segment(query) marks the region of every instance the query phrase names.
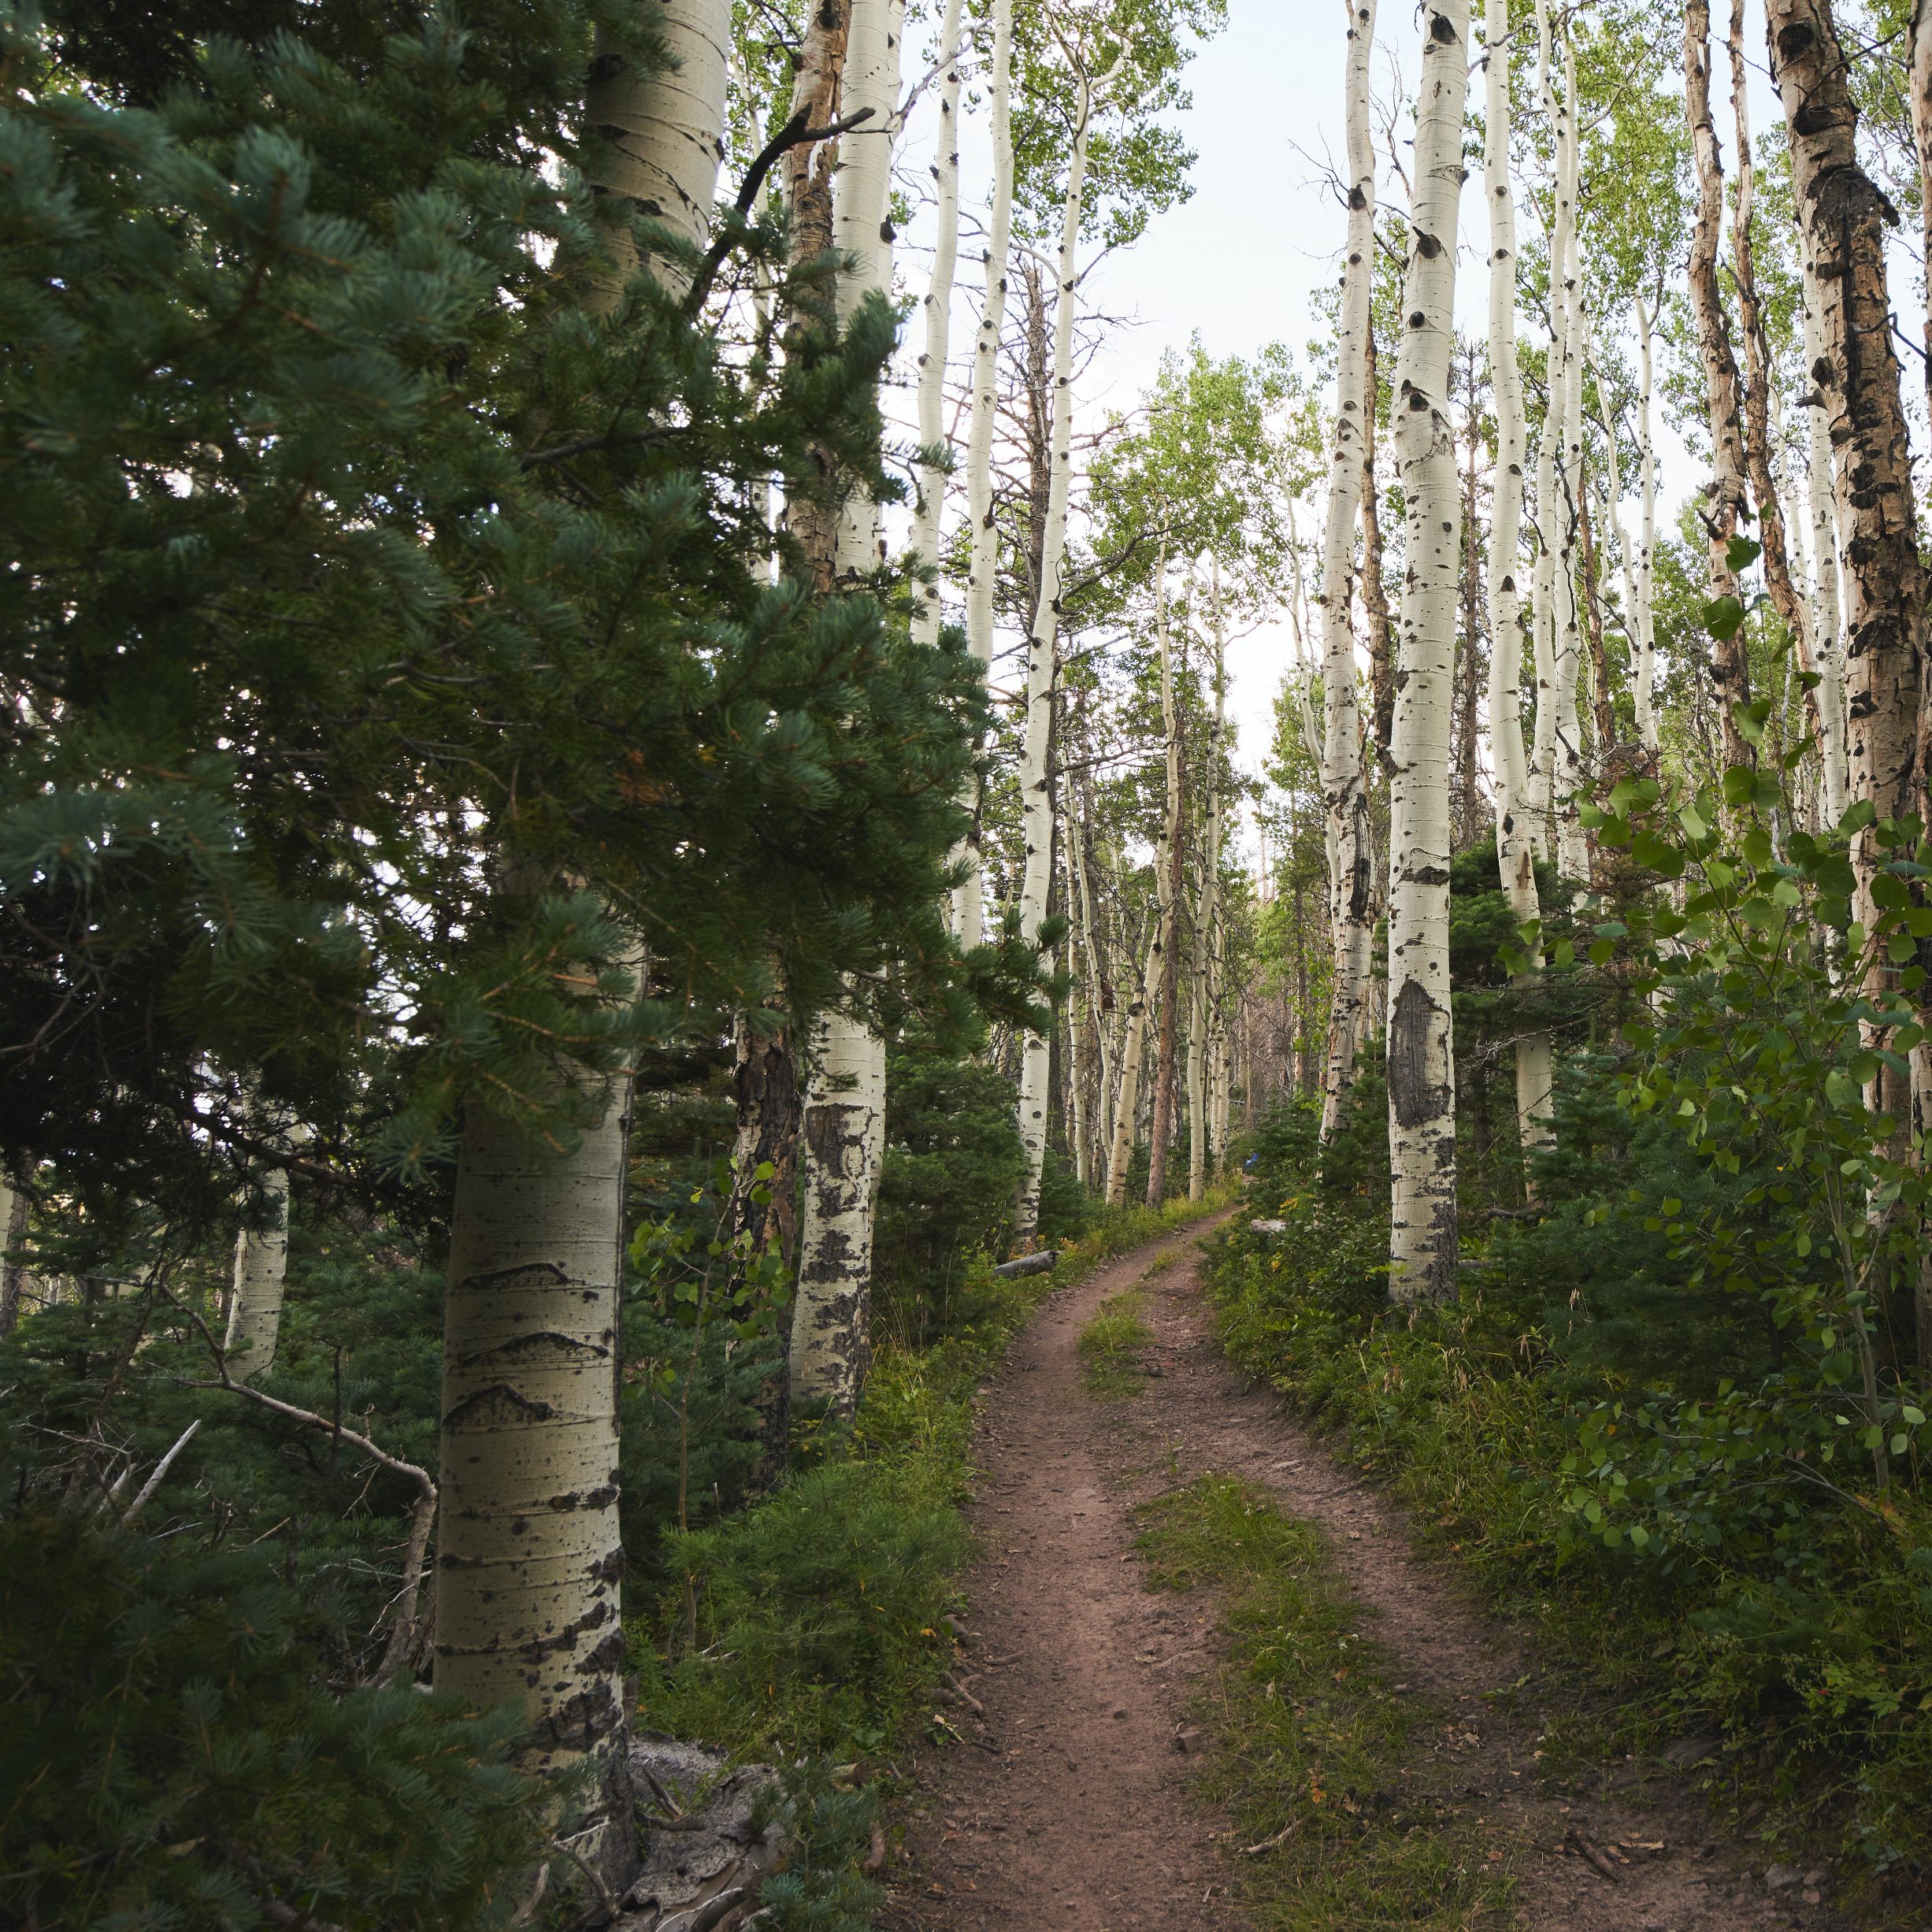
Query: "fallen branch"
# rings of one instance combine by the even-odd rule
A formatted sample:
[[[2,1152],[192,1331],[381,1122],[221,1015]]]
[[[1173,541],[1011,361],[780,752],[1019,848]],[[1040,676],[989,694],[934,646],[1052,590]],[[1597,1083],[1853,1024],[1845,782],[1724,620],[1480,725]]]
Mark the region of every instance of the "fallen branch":
[[[1257,1856],[1280,1846],[1299,1828],[1300,1819],[1292,1819],[1276,1834],[1259,1843],[1243,1847],[1244,1856]]]
[[[1010,1260],[996,1266],[992,1271],[996,1277],[1011,1278],[1048,1272],[1057,1266],[1059,1257],[1057,1249],[1048,1249]]]

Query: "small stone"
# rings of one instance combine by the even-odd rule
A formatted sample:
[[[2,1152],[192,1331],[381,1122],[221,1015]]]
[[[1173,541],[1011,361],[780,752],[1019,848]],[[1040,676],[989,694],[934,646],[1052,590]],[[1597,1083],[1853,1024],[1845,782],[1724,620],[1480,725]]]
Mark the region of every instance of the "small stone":
[[[1808,1871],[1804,1875],[1802,1883],[1807,1888],[1822,1889],[1829,1883],[1830,1874],[1825,1868],[1817,1867]]]
[[[1774,1891],[1789,1889],[1800,1884],[1801,1875],[1795,1867],[1774,1863],[1766,1870],[1763,1880],[1767,1889]]]
[[[1128,1718],[1129,1713],[1126,1707],[1117,1707],[1110,1714],[1115,1720],[1123,1720]]]
[[[1800,1893],[1804,1904],[1815,1906],[1821,1904],[1823,1894],[1816,1888],[1807,1888]]]

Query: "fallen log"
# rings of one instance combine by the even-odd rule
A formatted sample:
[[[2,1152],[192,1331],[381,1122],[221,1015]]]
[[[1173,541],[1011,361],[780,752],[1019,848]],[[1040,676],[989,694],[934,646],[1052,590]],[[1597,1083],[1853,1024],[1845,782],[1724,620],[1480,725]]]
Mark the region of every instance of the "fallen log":
[[[1056,1266],[1059,1258],[1057,1250],[1049,1249],[1018,1258],[996,1266],[992,1270],[994,1276],[1004,1278],[1028,1276],[1049,1271]]]

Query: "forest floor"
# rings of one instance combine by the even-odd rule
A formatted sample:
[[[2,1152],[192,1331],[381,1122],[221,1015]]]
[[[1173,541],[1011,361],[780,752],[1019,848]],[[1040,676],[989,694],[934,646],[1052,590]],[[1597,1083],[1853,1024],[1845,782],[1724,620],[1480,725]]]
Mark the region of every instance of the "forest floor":
[[[974,1458],[979,1558],[966,1578],[959,1700],[942,1714],[961,1740],[922,1756],[881,1925],[906,1932],[1047,1926],[1085,1932],[1217,1927],[1529,1926],[1538,1932],[1704,1932],[1775,1926],[1837,1931],[1827,1871],[1765,1864],[1762,1846],[1727,1841],[1682,1769],[1699,1756],[1697,1740],[1657,1760],[1605,1763],[1555,1747],[1552,1720],[1577,1700],[1519,1637],[1481,1611],[1447,1559],[1422,1552],[1401,1508],[1338,1463],[1271,1389],[1243,1378],[1214,1341],[1195,1229],[1148,1244],[1045,1302],[986,1394]],[[1079,1344],[1103,1305],[1138,1318],[1137,1374],[1099,1389]],[[1221,1574],[1175,1588],[1174,1534],[1222,1555]],[[1274,1526],[1258,1543],[1228,1541],[1229,1499],[1237,1524]]]

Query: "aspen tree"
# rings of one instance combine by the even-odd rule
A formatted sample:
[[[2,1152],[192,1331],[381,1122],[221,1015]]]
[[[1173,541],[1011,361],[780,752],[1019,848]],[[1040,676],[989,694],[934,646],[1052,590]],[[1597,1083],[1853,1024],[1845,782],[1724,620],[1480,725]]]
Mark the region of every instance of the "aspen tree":
[[[1495,795],[1495,831],[1500,877],[1519,928],[1537,925],[1541,917],[1528,824],[1531,811],[1528,771],[1521,721],[1519,572],[1526,433],[1515,327],[1517,246],[1515,200],[1510,176],[1509,0],[1486,0],[1485,17],[1485,173],[1490,236],[1489,346],[1498,428],[1487,584],[1491,649],[1489,710]],[[1552,1082],[1550,1039],[1546,1029],[1526,1033],[1515,1044],[1516,1089],[1519,1136],[1525,1151],[1550,1144],[1548,1116]],[[1521,981],[1532,981],[1541,968],[1540,946],[1526,940]]]
[[[25,1240],[30,1201],[27,1191],[4,1166],[0,1166],[0,1340],[11,1334],[17,1325],[26,1276],[25,1265],[20,1252]]]
[[[1640,292],[1636,299],[1639,356],[1638,437],[1640,455],[1641,521],[1632,617],[1632,638],[1635,655],[1633,692],[1636,724],[1641,745],[1654,757],[1659,745],[1655,701],[1656,647],[1654,614],[1654,566],[1656,490],[1656,470],[1652,421],[1653,394],[1653,319],[1651,308]]]
[[[1583,510],[1582,304],[1578,199],[1579,184],[1579,137],[1574,42],[1566,32],[1562,43],[1563,92],[1552,112],[1557,164],[1556,204],[1552,276],[1553,299],[1557,288],[1558,367],[1551,377],[1553,393],[1559,390],[1555,514],[1558,532],[1552,613],[1556,706],[1551,806],[1559,870],[1566,877],[1579,881],[1589,876],[1588,852],[1575,800],[1585,782],[1579,702],[1583,658],[1582,610],[1578,588]]]
[[[1178,1014],[1180,922],[1184,862],[1184,740],[1174,686],[1171,636],[1162,586],[1166,563],[1163,547],[1157,574],[1156,622],[1162,710],[1166,751],[1166,813],[1156,880],[1159,894],[1159,1003],[1148,1182],[1144,1197],[1148,1205],[1159,1207],[1165,1200],[1168,1148],[1173,1127]]]
[[[1433,0],[1426,7],[1403,310],[1404,331],[1396,382],[1396,437],[1406,502],[1407,562],[1399,647],[1391,801],[1388,1063],[1392,1192],[1390,1289],[1396,1299],[1411,1303],[1454,1296],[1457,1263],[1455,1122],[1448,935],[1449,906],[1448,762],[1460,531],[1453,430],[1448,414],[1467,70],[1467,0]]]
[[[1811,271],[1808,231],[1800,223],[1804,267],[1802,321],[1805,369],[1811,382],[1800,399],[1807,420],[1806,499],[1810,547],[1810,584],[1813,611],[1811,667],[1821,680],[1815,694],[1819,724],[1821,803],[1826,823],[1836,825],[1849,805],[1844,650],[1840,617],[1837,527],[1828,410],[1816,369],[1823,352],[1819,321],[1819,295]]]
[[[1368,365],[1374,241],[1375,159],[1370,132],[1370,76],[1375,20],[1375,0],[1352,0],[1344,85],[1348,165],[1348,229],[1337,340],[1337,406],[1330,455],[1322,586],[1323,716],[1319,766],[1330,857],[1331,926],[1334,951],[1333,985],[1323,1074],[1322,1140],[1334,1135],[1352,1078],[1370,981],[1374,917],[1374,884],[1366,758],[1358,701],[1352,605],[1355,524],[1363,502],[1366,441],[1375,407]]]
[[[1821,351],[1811,369],[1828,414],[1841,529],[1849,792],[1884,819],[1926,816],[1921,755],[1927,582],[1917,542],[1910,455],[1897,359],[1893,347],[1885,237],[1897,214],[1858,159],[1856,106],[1831,10],[1825,0],[1766,0],[1771,66],[1789,128],[1796,206],[1810,247]],[[1929,1123],[1927,1055],[1923,1045],[1912,1053],[1908,1077],[1882,1066],[1878,1096],[1882,1111],[1923,1132]],[[1872,892],[1882,855],[1866,830],[1853,842],[1854,916],[1868,925],[1877,910]],[[1918,1355],[1932,1365],[1932,1283],[1923,1269],[1915,1286]],[[1873,992],[1892,996],[1897,968],[1875,966]]]
[[[967,595],[967,629],[970,647],[983,669],[989,669],[992,658],[995,591],[999,552],[991,462],[999,401],[998,361],[1007,297],[1014,179],[1014,161],[1010,112],[1012,0],[993,0],[993,39],[989,84],[993,186],[985,258],[985,293],[974,347],[966,480],[970,545]],[[967,870],[955,895],[954,925],[960,944],[969,950],[983,940],[983,889],[977,810],[965,858]]]
[[[1708,584],[1711,601],[1737,597],[1739,584],[1726,554],[1746,502],[1746,469],[1741,432],[1739,380],[1722,305],[1719,271],[1723,205],[1722,164],[1709,102],[1709,0],[1686,0],[1684,50],[1687,110],[1698,189],[1697,206],[1689,253],[1689,279],[1704,374],[1715,470],[1708,509],[1698,512],[1708,535]],[[1716,692],[1726,765],[1749,763],[1749,747],[1737,725],[1735,707],[1750,701],[1744,631],[1740,626],[1730,638],[1715,640],[1711,675]]]
[[[1218,788],[1220,747],[1226,715],[1225,638],[1219,560],[1211,560],[1211,614],[1213,640],[1214,721],[1209,742],[1206,824],[1196,914],[1192,977],[1197,1025],[1191,1028],[1189,1048],[1190,1200],[1199,1201],[1204,1196],[1210,1166],[1209,1073],[1212,1049],[1210,1039],[1214,1007],[1210,985],[1213,937],[1217,916],[1221,834],[1221,803]]]
[[[937,191],[937,232],[933,272],[923,306],[925,332],[917,374],[919,440],[926,451],[936,451],[945,443],[944,410],[959,218],[959,124],[962,67],[960,26],[962,0],[947,0],[940,30],[938,150],[933,169]],[[947,470],[939,464],[922,461],[918,468],[912,548],[924,564],[936,564],[947,480]],[[940,634],[941,599],[937,580],[915,588],[914,635],[922,643],[936,643]]]
[[[1773,476],[1771,447],[1772,366],[1767,332],[1757,287],[1751,233],[1754,187],[1744,38],[1745,0],[1731,0],[1729,47],[1737,177],[1731,227],[1733,276],[1737,293],[1746,371],[1742,425],[1747,477],[1756,504],[1765,581],[1774,607],[1796,646],[1800,662],[1810,668],[1809,611],[1791,577],[1782,503]]]
[[[1079,276],[1078,256],[1092,124],[1098,97],[1116,78],[1126,58],[1125,47],[1109,72],[1096,79],[1087,69],[1083,46],[1078,55],[1076,115],[1062,207],[1053,343],[1051,471],[1036,597],[1029,644],[1025,719],[1021,774],[1025,865],[1020,901],[1020,929],[1023,940],[1036,944],[1048,910],[1056,831],[1050,759],[1057,690],[1057,661],[1062,578],[1072,475],[1073,341]],[[1029,1030],[1023,1036],[1018,1110],[1024,1161],[1015,1213],[1015,1240],[1029,1245],[1036,1234],[1047,1133],[1046,1107],[1051,1051],[1048,1035]]]
[[[277,1348],[287,1265],[289,1177],[286,1170],[276,1170],[264,1181],[267,1212],[262,1227],[243,1229],[237,1236],[232,1261],[230,1304],[222,1348],[236,1380],[252,1383],[273,1366]]]
[[[659,41],[667,57],[664,64],[640,73],[625,54],[602,42],[593,58],[584,104],[587,124],[604,144],[594,186],[601,196],[619,199],[633,211],[662,222],[695,247],[708,239],[723,150],[732,30],[731,0],[642,0],[640,24]],[[617,288],[641,264],[629,228],[620,221],[608,229]],[[647,263],[653,274],[680,293],[687,284],[683,269],[652,257]]]
[[[1106,1199],[1111,1206],[1125,1207],[1131,1168],[1145,1041],[1148,999],[1162,961],[1162,918],[1157,910],[1149,944],[1128,1009],[1120,1061],[1119,1085],[1107,1170]],[[1168,868],[1165,837],[1156,851],[1155,877],[1164,879]]]
[[[625,1759],[617,1471],[620,1322],[631,1071],[560,1070],[581,1124],[573,1144],[556,1151],[473,1094],[465,1107],[451,1211],[440,1408],[440,1503],[433,1666],[436,1684],[483,1709],[520,1700],[531,1721],[518,1763],[538,1774],[590,1768],[580,1855],[614,1889],[627,1882],[638,1861]],[[610,250],[620,279],[593,287],[588,306],[608,313],[637,265],[677,280],[677,271],[637,261],[629,217],[651,213],[698,246],[707,232],[722,143],[729,9],[725,0],[706,0],[660,26],[685,65],[643,72],[605,49],[586,95],[585,117],[606,136],[600,154]]]
[[[1556,573],[1560,513],[1559,462],[1563,441],[1562,324],[1560,321],[1564,250],[1559,244],[1560,196],[1553,180],[1552,199],[1558,203],[1557,217],[1546,232],[1549,313],[1544,413],[1537,445],[1534,516],[1537,548],[1533,569],[1531,633],[1536,703],[1529,766],[1530,837],[1536,856],[1547,862],[1556,855],[1551,827],[1558,753],[1559,705],[1556,657]],[[1537,96],[1560,167],[1561,144],[1556,138],[1556,113],[1550,72],[1551,32],[1546,0],[1536,0]]]
[[[1909,95],[1912,127],[1920,180],[1922,262],[1932,261],[1932,195],[1926,195],[1922,184],[1932,179],[1932,5],[1926,0],[1912,0],[1909,19]],[[1925,375],[1929,405],[1932,405],[1932,288],[1929,288],[1927,312],[1923,329],[1926,354]]]
[[[877,1195],[884,1146],[886,1042],[863,1009],[858,989],[848,984],[841,1000],[817,1018],[802,1129],[803,1196],[789,1355],[791,1401],[846,1419],[855,1411],[868,1360],[870,1275]],[[847,321],[869,293],[891,293],[892,249],[888,213],[903,0],[851,0],[841,90],[843,119],[870,110],[866,122],[851,134],[833,184],[833,237],[854,265],[839,276],[836,309],[841,322]],[[848,496],[839,517],[836,573],[844,581],[877,563],[877,506],[856,491]]]

